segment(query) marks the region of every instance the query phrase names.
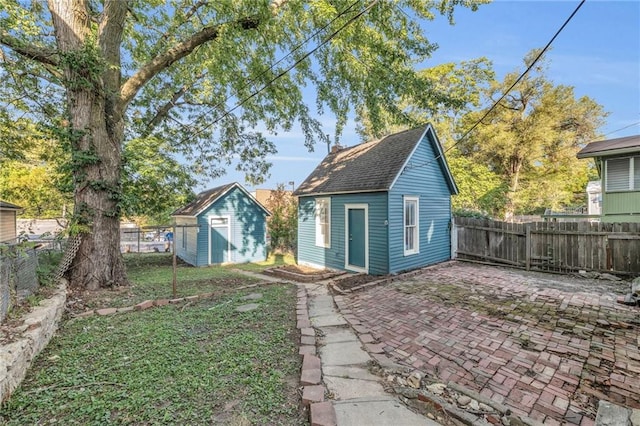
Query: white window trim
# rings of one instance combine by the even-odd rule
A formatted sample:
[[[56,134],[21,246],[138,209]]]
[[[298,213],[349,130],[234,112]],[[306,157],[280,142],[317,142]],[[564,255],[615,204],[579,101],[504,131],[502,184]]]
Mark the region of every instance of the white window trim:
[[[605,161],[605,180],[606,178],[605,192],[609,193],[622,192],[636,191],[640,191],[640,187],[636,188],[634,187],[635,163],[635,158],[640,158],[640,156],[633,156],[629,157],[623,157],[607,158]],[[609,189],[609,160],[622,160],[626,158],[629,162],[628,175],[628,185],[626,189]]]
[[[315,245],[319,247],[327,248],[331,248],[331,198],[327,197],[321,198],[315,198],[315,210],[314,214],[315,218]],[[320,233],[321,225],[319,213],[318,208],[319,203],[323,203],[326,202],[328,215],[327,216],[328,222],[326,243],[322,238],[322,234]]]
[[[403,202],[402,231],[403,229],[402,238],[403,250],[405,256],[417,254],[419,253],[420,243],[419,206],[419,197],[415,196],[403,196]],[[415,201],[416,205],[415,230],[415,245],[414,249],[408,250],[406,248],[406,234],[407,226],[405,221],[406,219],[406,210],[408,201]]]

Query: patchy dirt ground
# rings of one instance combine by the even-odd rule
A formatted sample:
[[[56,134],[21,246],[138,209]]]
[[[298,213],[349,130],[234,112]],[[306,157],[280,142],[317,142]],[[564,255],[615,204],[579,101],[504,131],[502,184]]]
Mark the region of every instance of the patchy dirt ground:
[[[349,290],[353,288],[367,283],[376,281],[388,278],[388,276],[378,276],[366,274],[351,274],[339,278],[334,281],[335,285],[342,290]]]
[[[598,400],[602,399],[640,409],[640,309],[616,304],[616,297],[629,291],[629,283],[607,281],[531,272],[459,262],[453,262],[430,269],[412,279],[398,281],[345,296],[345,300],[353,313],[382,345],[387,355],[423,371],[442,382],[453,381],[507,406],[516,414],[525,415],[547,424],[591,424],[596,412]]]
[[[304,275],[323,275],[332,271],[325,269],[318,269],[302,265],[285,265],[276,269],[284,271]]]

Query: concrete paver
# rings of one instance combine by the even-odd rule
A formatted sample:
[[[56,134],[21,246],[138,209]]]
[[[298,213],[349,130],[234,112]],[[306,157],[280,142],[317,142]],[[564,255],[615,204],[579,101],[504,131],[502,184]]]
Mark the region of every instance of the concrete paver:
[[[352,378],[346,378],[324,375],[323,380],[328,389],[331,390],[336,400],[345,400],[364,397],[369,397],[388,396],[381,385],[378,380],[364,380]]]
[[[389,426],[435,426],[439,424],[425,417],[414,413],[406,408],[395,398],[387,396],[383,397],[360,398],[334,402],[334,406],[338,425],[343,426],[359,426],[366,425]]]
[[[339,426],[364,425],[436,425],[426,418],[411,411],[394,397],[390,397],[384,390],[379,378],[368,371],[367,365],[371,358],[363,348],[362,343],[335,306],[334,298],[328,294],[326,284],[320,285],[316,284],[297,284],[305,287],[308,300],[308,313],[311,324],[319,331],[316,336],[322,375],[322,380],[333,400],[310,404],[311,420],[312,425],[330,425],[335,424]],[[307,355],[303,363],[302,374],[304,379],[312,372],[317,375],[318,358]],[[310,390],[306,400],[311,402]]]
[[[549,424],[593,424],[598,400],[606,400],[625,406],[640,409],[640,323],[637,309],[616,304],[615,283],[588,290],[586,280],[457,262],[425,270],[421,275],[336,298],[344,313],[356,318],[359,324],[353,328],[362,334],[370,334],[384,354],[394,360],[426,372],[441,382],[453,381],[510,408],[513,412]],[[629,288],[620,286],[620,294]]]
[[[343,342],[327,344],[319,348],[320,357],[323,365],[334,366],[361,364],[366,364],[370,359],[369,355],[362,349],[359,342],[354,341],[352,342]]]
[[[358,338],[354,332],[350,328],[336,327],[324,328],[325,335],[321,339],[323,343],[327,343],[350,342],[348,341],[357,342]]]
[[[331,366],[324,365],[322,368],[322,372],[324,377],[330,376],[337,377],[346,378],[350,378],[362,380],[375,381],[379,381],[379,377],[372,374],[367,370],[361,367],[339,366]]]
[[[326,315],[318,316],[314,316],[310,317],[311,324],[315,327],[324,327],[333,326],[348,325],[347,321],[339,314],[328,314]]]

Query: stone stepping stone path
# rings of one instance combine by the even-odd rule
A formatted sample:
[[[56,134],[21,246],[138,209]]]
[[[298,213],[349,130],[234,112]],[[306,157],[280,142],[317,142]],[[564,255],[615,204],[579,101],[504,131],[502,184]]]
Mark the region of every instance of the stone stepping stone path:
[[[256,303],[248,303],[250,304],[245,304],[237,307],[236,310],[238,312],[248,312],[257,309],[260,305]],[[245,296],[240,299],[242,300],[258,300],[262,298],[263,297],[262,293],[252,293],[250,294]]]

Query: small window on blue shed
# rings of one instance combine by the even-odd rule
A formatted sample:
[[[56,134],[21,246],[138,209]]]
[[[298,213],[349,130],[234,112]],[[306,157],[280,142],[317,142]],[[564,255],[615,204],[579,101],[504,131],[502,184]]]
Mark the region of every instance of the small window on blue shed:
[[[404,199],[404,255],[409,255],[419,253],[419,201],[418,197],[405,196]]]
[[[315,203],[315,222],[316,236],[315,241],[317,246],[329,248],[331,244],[331,203],[330,198],[316,198]]]
[[[186,249],[187,247],[187,235],[188,235],[187,231],[187,227],[182,227],[182,249]]]

